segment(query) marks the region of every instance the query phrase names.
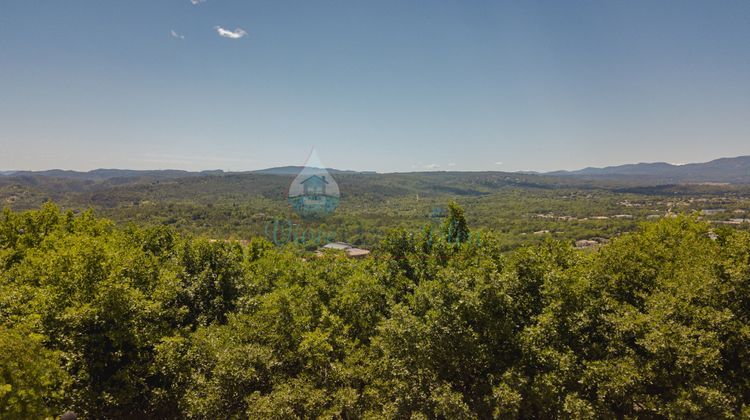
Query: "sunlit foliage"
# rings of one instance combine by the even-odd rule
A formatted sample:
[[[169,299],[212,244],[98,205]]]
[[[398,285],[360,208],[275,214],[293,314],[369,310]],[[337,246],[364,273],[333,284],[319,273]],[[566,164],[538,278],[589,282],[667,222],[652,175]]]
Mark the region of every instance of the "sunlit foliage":
[[[319,257],[294,246],[276,247],[259,238],[246,245],[189,237],[166,227],[120,227],[87,213],[73,215],[50,205],[23,213],[4,212],[0,217],[0,418],[43,418],[72,410],[88,418],[618,418],[730,418],[750,413],[750,234],[728,229],[712,231],[710,225],[689,217],[668,218],[619,237],[595,252],[579,252],[566,243],[551,241],[506,252],[501,234],[472,229],[471,240],[461,207],[452,204],[450,214],[459,230],[394,230],[386,234],[370,259],[356,260],[332,253]]]

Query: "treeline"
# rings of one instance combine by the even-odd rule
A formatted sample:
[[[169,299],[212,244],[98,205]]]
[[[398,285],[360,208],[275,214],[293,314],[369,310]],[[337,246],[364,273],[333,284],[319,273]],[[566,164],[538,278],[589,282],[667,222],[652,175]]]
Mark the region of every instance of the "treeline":
[[[300,219],[291,209],[286,194],[294,176],[254,174],[205,174],[174,178],[172,173],[143,173],[142,177],[102,178],[106,173],[68,175],[85,178],[75,179],[29,174],[25,176],[0,176],[0,203],[18,211],[37,209],[50,199],[66,210],[92,208],[97,216],[109,218],[118,224],[166,225],[180,232],[220,239],[264,236],[266,224],[280,218],[313,229],[336,233],[336,239],[364,247],[372,247],[381,241],[388,230],[399,226],[410,230],[417,229],[443,211],[447,200],[460,197],[472,225],[504,233],[499,238],[508,249],[542,242],[547,236],[572,242],[597,237],[610,238],[635,229],[639,221],[664,215],[669,211],[690,213],[706,209],[726,208],[726,214],[709,216],[724,220],[741,217],[750,206],[750,186],[732,185],[692,185],[647,187],[641,184],[616,184],[579,180],[572,178],[496,173],[450,173],[431,172],[395,174],[334,174],[343,194],[335,213],[321,220]]]
[[[623,235],[594,253],[580,253],[567,244],[551,241],[507,253],[493,233],[469,233],[461,209],[453,205],[442,229],[390,231],[371,258],[357,261],[334,253],[320,258],[295,247],[278,248],[259,238],[245,246],[184,236],[167,227],[120,227],[86,213],[74,215],[48,205],[39,210],[20,213],[5,211],[0,218],[0,418],[43,418],[71,410],[86,418],[626,418],[726,418],[750,416],[750,233],[741,231],[711,230],[709,225],[684,216],[644,225],[635,233]]]

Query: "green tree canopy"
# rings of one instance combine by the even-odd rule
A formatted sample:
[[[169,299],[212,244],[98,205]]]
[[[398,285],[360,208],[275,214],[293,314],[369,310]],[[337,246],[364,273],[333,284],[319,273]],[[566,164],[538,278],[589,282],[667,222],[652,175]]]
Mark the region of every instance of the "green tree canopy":
[[[441,235],[397,229],[389,233],[370,259],[351,259],[334,253],[319,256],[292,245],[278,248],[259,238],[247,244],[190,237],[166,227],[119,226],[88,213],[63,213],[51,205],[25,213],[4,212],[0,221],[0,418],[45,418],[70,410],[89,418],[734,418],[750,414],[750,233],[730,229],[716,230],[709,224],[691,217],[678,217],[645,224],[592,252],[582,252],[565,243],[549,240],[508,252],[495,232],[482,232],[482,241],[462,241],[469,233],[461,208],[452,203]]]

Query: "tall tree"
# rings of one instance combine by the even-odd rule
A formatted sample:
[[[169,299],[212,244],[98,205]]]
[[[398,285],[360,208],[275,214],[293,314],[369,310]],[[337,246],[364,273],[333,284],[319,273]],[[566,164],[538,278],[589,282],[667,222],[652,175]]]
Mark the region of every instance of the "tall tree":
[[[448,214],[443,222],[442,229],[447,242],[455,244],[466,242],[469,237],[469,229],[464,214],[464,209],[454,201],[450,201],[448,205]]]

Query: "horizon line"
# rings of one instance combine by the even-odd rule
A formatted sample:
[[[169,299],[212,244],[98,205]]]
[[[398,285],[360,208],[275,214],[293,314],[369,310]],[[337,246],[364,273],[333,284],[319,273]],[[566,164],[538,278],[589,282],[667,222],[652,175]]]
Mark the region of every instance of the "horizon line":
[[[634,165],[665,164],[677,167],[694,164],[703,164],[725,159],[734,159],[750,157],[750,155],[738,155],[736,156],[725,156],[703,161],[675,163],[663,161],[643,161],[635,163],[628,163],[599,166],[590,165],[582,168],[574,169],[558,169],[546,171],[530,170],[522,170],[510,171],[484,169],[464,169],[460,170],[448,169],[430,169],[424,168],[420,170],[390,171],[342,169],[333,167],[319,168],[320,169],[331,170],[339,172],[374,174],[426,173],[436,172],[441,173],[488,172],[523,174],[540,174],[538,175],[572,172],[590,169],[603,169]],[[87,170],[77,169],[50,168],[46,169],[24,169],[0,170],[0,175],[7,176],[22,172],[33,173],[59,171],[63,172],[88,173],[99,171],[124,171],[145,172],[154,171],[167,172],[171,171],[197,174],[205,172],[220,172],[230,174],[252,173],[285,168],[304,168],[304,165],[281,165],[279,166],[271,166],[257,169],[237,170],[214,168],[198,169],[194,170],[171,168],[154,168],[142,169],[107,167],[101,167]]]

